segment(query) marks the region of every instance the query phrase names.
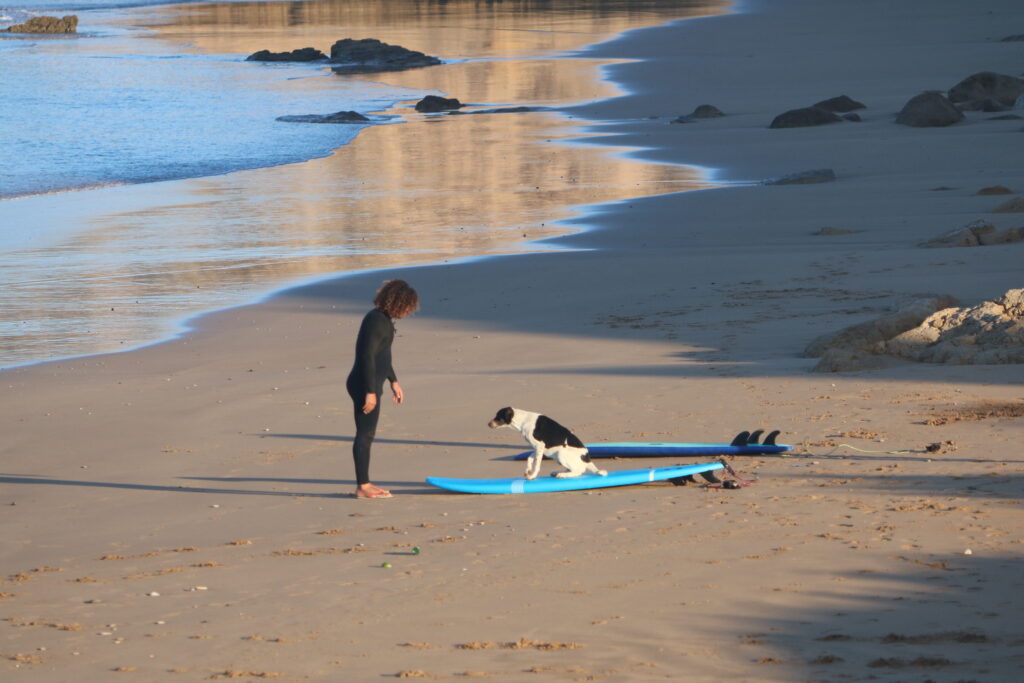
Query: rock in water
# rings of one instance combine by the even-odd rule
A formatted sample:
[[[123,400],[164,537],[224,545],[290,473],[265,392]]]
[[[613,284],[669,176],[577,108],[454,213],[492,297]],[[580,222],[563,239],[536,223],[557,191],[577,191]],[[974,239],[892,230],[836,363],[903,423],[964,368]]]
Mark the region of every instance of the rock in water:
[[[5,31],[15,33],[65,34],[77,32],[78,15],[69,15],[61,18],[50,16],[34,17],[23,23],[10,26]]]
[[[831,169],[815,169],[791,174],[778,178],[764,181],[765,185],[815,184],[835,181],[836,177],[835,172]]]
[[[365,116],[354,111],[342,111],[326,115],[290,115],[277,117],[277,121],[327,124],[357,124],[366,123],[371,120]]]
[[[328,56],[316,49],[311,47],[307,47],[286,52],[271,52],[268,50],[262,50],[252,54],[245,61],[286,62],[306,62],[322,60],[326,60]]]
[[[375,39],[344,39],[336,42],[332,47],[329,62],[338,65],[331,68],[337,74],[386,72],[417,68],[441,64],[441,59],[399,46],[387,44]]]
[[[775,117],[769,127],[775,129],[781,128],[806,127],[822,125],[839,122],[842,120],[836,113],[816,107],[806,107],[788,111]]]
[[[896,123],[913,127],[941,127],[948,126],[963,120],[964,115],[951,101],[942,94],[937,92],[927,92],[916,96],[909,100],[897,116]]]
[[[432,95],[428,95],[419,101],[415,106],[416,111],[424,113],[433,113],[445,111],[457,110],[463,106],[461,102],[455,98],[445,98]]]

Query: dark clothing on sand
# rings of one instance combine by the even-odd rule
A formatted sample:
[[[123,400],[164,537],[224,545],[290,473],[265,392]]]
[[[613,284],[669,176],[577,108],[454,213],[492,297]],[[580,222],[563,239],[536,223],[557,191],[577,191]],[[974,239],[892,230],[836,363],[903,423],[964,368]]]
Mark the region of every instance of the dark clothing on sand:
[[[395,334],[394,324],[388,316],[377,308],[367,313],[361,324],[356,343],[354,364],[346,382],[346,388],[353,402],[356,427],[356,433],[353,443],[353,455],[358,485],[369,483],[369,472],[370,451],[379,417],[384,381],[396,382],[397,378],[393,369],[391,349]],[[367,393],[377,395],[377,404],[374,410],[367,414],[363,413]]]

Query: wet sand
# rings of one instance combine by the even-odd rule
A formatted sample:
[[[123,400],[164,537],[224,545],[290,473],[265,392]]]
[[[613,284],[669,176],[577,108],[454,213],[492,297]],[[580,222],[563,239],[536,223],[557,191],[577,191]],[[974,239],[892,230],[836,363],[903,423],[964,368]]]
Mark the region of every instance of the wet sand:
[[[76,676],[146,680],[368,680],[378,678],[643,681],[1012,680],[1020,669],[1021,366],[954,367],[900,363],[875,371],[818,375],[800,351],[818,334],[871,318],[912,293],[949,293],[970,304],[1020,285],[1020,245],[926,251],[916,243],[988,214],[995,201],[974,193],[989,184],[1024,189],[1013,146],[1020,124],[975,115],[947,130],[896,127],[891,115],[918,91],[949,86],[983,68],[1012,74],[1021,48],[997,41],[1023,18],[1014,3],[819,3],[786,1],[745,5],[748,12],[644,31],[600,48],[601,56],[648,58],[650,63],[615,68],[633,93],[578,113],[611,119],[616,143],[649,147],[648,156],[718,168],[727,180],[750,180],[832,165],[839,180],[823,185],[731,187],[617,203],[590,220],[599,228],[555,241],[572,249],[371,273],[294,289],[263,303],[204,317],[195,333],[146,350],[3,372],[3,522],[3,663],[11,677],[54,682]],[[733,491],[653,484],[587,493],[500,497],[445,494],[422,483],[425,476],[515,477],[520,437],[485,427],[494,410],[509,404],[550,414],[589,441],[719,441],[745,428],[780,428],[793,456],[732,459],[740,474],[758,483]],[[355,330],[380,279],[398,275],[421,290],[423,310],[400,324],[394,354],[408,403],[385,406],[372,468],[375,481],[396,492],[390,501],[353,501],[348,407],[342,390]],[[868,104],[863,123],[777,131],[765,127],[776,113],[843,93]],[[683,126],[667,122],[707,101],[730,116]],[[823,226],[858,230],[847,235],[813,235]]]

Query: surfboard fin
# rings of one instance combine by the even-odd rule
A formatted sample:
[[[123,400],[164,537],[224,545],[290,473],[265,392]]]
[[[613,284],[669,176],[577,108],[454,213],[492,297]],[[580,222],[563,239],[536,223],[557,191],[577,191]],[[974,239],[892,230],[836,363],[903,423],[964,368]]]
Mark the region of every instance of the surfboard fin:
[[[759,429],[750,433],[747,441],[747,445],[757,445],[760,437],[764,432],[764,429]]]
[[[717,477],[713,472],[709,471],[700,473],[701,477],[711,484],[721,484],[722,480]]]
[[[776,445],[776,437],[780,434],[780,430],[775,430],[768,434],[763,443],[765,445]]]
[[[747,445],[750,434],[748,431],[743,431],[736,435],[730,444],[730,446],[738,447]]]
[[[668,480],[675,486],[684,486],[690,483],[696,483],[692,475],[686,475],[678,477],[672,478]]]

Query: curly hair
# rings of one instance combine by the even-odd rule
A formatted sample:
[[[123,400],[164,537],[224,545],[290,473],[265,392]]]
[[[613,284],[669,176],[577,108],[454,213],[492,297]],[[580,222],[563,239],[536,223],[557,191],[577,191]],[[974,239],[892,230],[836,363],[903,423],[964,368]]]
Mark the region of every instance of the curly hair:
[[[385,281],[378,291],[374,299],[374,307],[394,319],[404,317],[413,313],[419,308],[419,298],[416,290],[403,280],[397,279]]]

